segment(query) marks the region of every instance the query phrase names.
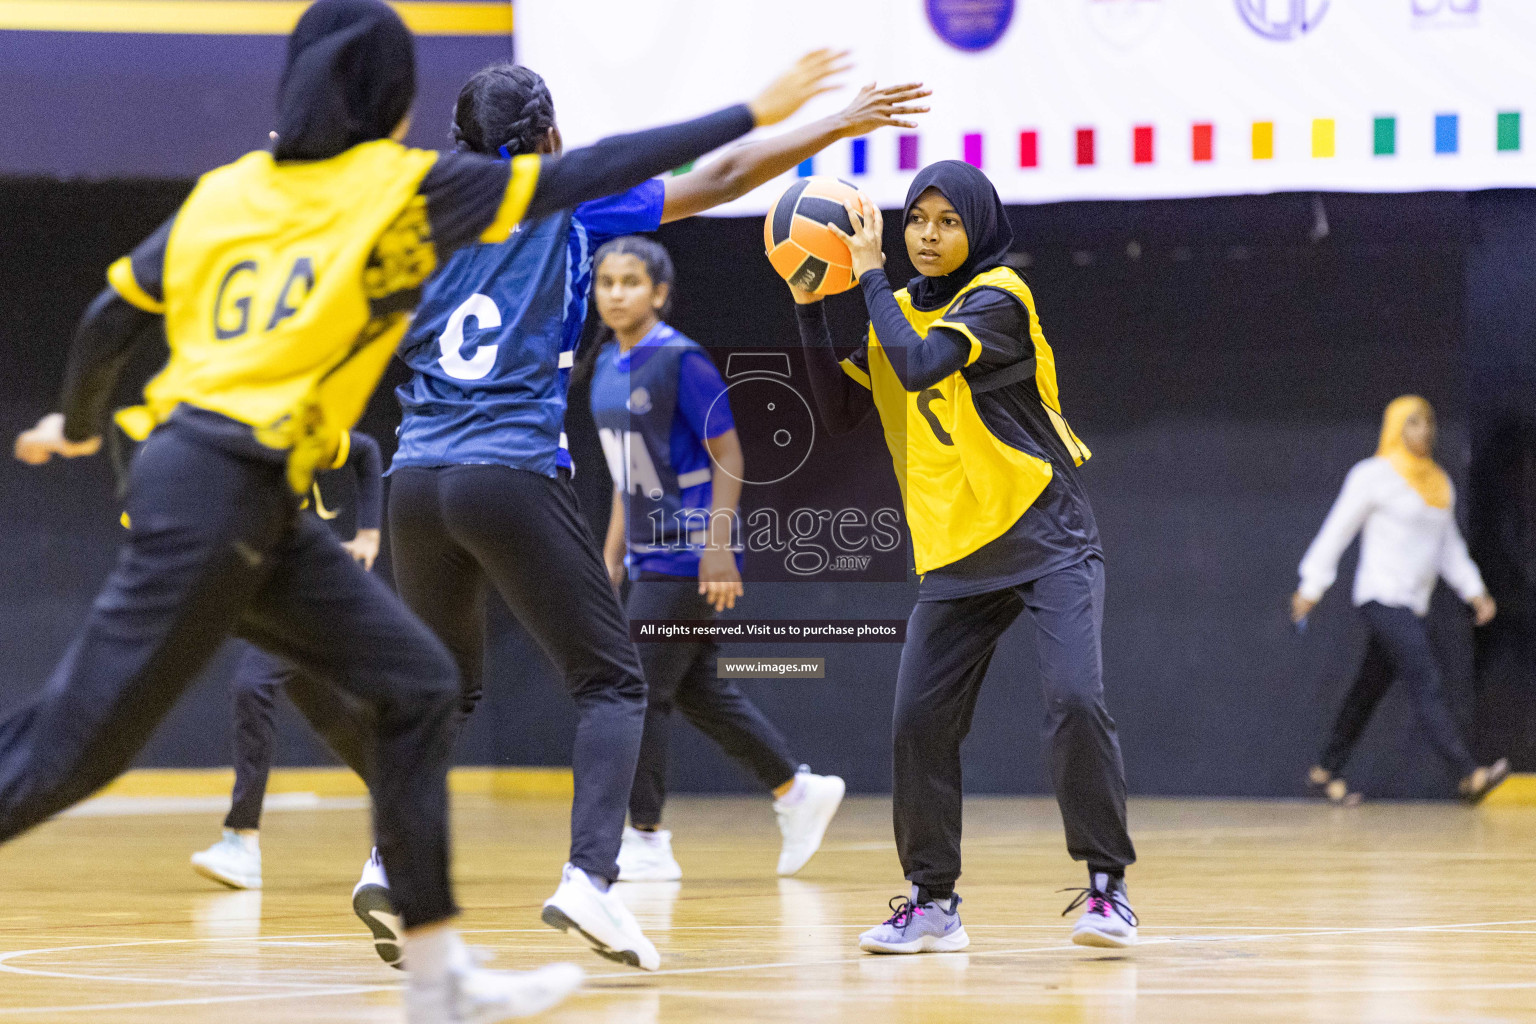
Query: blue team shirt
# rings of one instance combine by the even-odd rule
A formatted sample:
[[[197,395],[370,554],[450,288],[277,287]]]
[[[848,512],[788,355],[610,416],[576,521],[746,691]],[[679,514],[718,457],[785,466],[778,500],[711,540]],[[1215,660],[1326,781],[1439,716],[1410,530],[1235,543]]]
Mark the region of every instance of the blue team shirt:
[[[712,504],[712,460],[705,442],[735,428],[728,400],[721,400],[727,388],[714,362],[701,350],[684,351],[677,363],[676,403],[668,435],[668,461],[679,483],[677,501],[681,508],[709,510]],[[616,344],[600,356],[598,373],[621,384],[662,346],[679,337],[667,324],[659,324],[629,352],[620,352]],[[697,577],[699,556],[694,550],[638,551],[631,546],[626,558],[632,578],[643,571]],[[596,413],[600,403],[610,402],[621,408],[628,395],[628,387],[601,388],[595,375],[591,398]],[[681,481],[696,479],[703,475],[703,480],[684,486]],[[624,489],[624,482],[616,480],[614,486]]]
[[[664,183],[654,179],[626,192],[520,225],[504,243],[472,246],[457,252],[428,284],[414,320],[397,352],[413,371],[411,380],[396,390],[403,410],[398,447],[391,467],[478,464],[503,465],[551,476],[572,465],[563,429],[570,373],[587,310],[595,250],[608,239],[659,228],[664,201]]]

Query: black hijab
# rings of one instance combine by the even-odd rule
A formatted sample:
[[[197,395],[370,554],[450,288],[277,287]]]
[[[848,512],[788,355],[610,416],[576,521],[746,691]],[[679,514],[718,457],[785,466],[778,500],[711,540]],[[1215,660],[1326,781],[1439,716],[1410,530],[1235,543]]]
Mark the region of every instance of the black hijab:
[[[909,282],[908,289],[915,308],[926,311],[943,308],[977,273],[1003,265],[1013,241],[1013,234],[1003,205],[993,185],[980,169],[962,161],[946,160],[929,165],[917,174],[908,190],[903,215],[903,226],[917,201],[928,188],[935,188],[946,198],[959,215],[967,235],[969,251],[966,261],[953,272],[943,277],[917,276]]]
[[[330,158],[359,143],[388,137],[409,111],[415,94],[414,40],[397,13],[381,0],[317,0],[301,17],[288,41],[287,58],[279,89],[276,158],[280,160],[317,160]]]

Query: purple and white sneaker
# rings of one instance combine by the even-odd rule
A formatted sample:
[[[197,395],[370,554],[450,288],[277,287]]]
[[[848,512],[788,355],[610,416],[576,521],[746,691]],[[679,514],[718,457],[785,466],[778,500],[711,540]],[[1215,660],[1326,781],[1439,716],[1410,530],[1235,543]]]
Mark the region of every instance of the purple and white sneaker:
[[[1103,873],[1090,874],[1090,887],[1076,891],[1078,895],[1063,912],[1064,916],[1081,906],[1085,908],[1075,925],[1070,940],[1077,945],[1106,948],[1125,948],[1136,944],[1139,920],[1130,906],[1124,881]]]
[[[957,893],[945,902],[933,901],[918,904],[918,887],[913,885],[911,898],[894,897],[889,903],[893,915],[880,925],[861,934],[858,944],[862,950],[875,953],[900,954],[931,952],[949,952],[963,950],[969,945],[969,938],[961,922],[958,911],[961,900]]]

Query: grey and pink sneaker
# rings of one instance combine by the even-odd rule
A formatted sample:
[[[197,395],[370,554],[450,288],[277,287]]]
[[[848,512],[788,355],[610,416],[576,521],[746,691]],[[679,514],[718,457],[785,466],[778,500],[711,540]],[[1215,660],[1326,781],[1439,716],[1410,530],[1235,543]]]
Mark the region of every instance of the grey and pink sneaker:
[[[969,945],[969,938],[960,920],[957,909],[962,899],[955,893],[949,900],[918,903],[918,887],[913,885],[911,898],[894,897],[889,903],[893,915],[880,925],[861,934],[859,944],[862,950],[875,953],[898,954],[932,952],[947,952],[963,950]]]
[[[1123,948],[1136,944],[1139,920],[1130,906],[1124,881],[1103,873],[1090,874],[1090,887],[1076,891],[1078,895],[1063,912],[1064,916],[1081,906],[1085,909],[1073,928],[1071,941],[1079,945],[1108,948]]]

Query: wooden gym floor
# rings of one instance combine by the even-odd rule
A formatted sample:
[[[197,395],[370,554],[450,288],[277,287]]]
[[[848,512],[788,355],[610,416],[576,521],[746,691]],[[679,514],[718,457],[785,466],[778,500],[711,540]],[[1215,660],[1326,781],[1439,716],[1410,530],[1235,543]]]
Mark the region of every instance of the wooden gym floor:
[[[457,874],[470,939],[513,968],[572,958],[590,971],[586,992],[540,1020],[589,1024],[742,1021],[969,1022],[1040,1021],[1094,1024],[1240,1022],[1536,1022],[1536,808],[1383,804],[1348,810],[1303,803],[1136,800],[1131,815],[1142,859],[1129,878],[1143,926],[1141,947],[1122,954],[1070,946],[1058,888],[1082,883],[1064,852],[1054,805],[1037,799],[972,799],[967,803],[964,919],[974,944],[963,954],[876,958],[857,951],[856,934],[884,916],[886,899],[904,890],[890,840],[888,800],[849,799],[819,855],[796,880],[773,875],[778,839],[767,800],[678,799],[668,809],[685,883],[628,886],[626,897],[662,952],[663,971],[649,975],[611,965],[539,923],[538,911],[564,860],[568,806],[559,800],[508,801],[475,796],[455,799]],[[102,810],[155,811],[61,818],[0,851],[0,1018],[68,1024],[398,1021],[398,974],[381,965],[349,909],[349,892],[367,848],[367,813],[355,798],[269,813],[263,838],[266,892],[220,892],[188,870],[186,856],[218,836],[217,799],[191,813],[165,813],[178,805],[116,798]]]

